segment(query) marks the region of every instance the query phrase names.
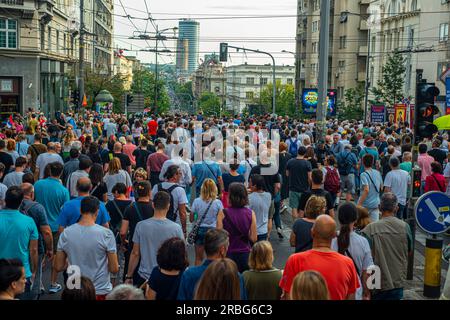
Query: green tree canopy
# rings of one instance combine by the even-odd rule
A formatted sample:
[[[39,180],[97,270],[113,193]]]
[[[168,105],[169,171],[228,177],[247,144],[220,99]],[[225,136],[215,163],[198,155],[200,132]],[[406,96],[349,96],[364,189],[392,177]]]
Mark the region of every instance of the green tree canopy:
[[[344,101],[341,103],[340,110],[338,110],[339,115],[339,119],[350,119],[359,120],[364,118],[364,112],[363,105],[365,95],[364,84],[360,82],[356,88],[350,88],[345,91],[344,96]]]
[[[277,80],[276,87],[276,113],[279,115],[286,115],[293,116],[297,114],[295,102],[295,90],[294,86],[289,84],[283,85]],[[261,92],[261,96],[254,99],[254,104],[261,104],[264,108],[264,112],[272,112],[273,85],[271,84],[266,85]]]
[[[133,73],[133,82],[131,88],[132,93],[137,94],[143,94],[145,98],[144,102],[146,108],[151,108],[155,107],[155,83],[156,81],[154,73],[148,70],[144,69],[142,70],[135,70]],[[169,98],[166,86],[164,80],[158,80],[158,92],[157,113],[163,113],[168,111],[170,106]]]
[[[213,93],[208,92],[204,92],[200,98],[198,104],[198,105],[200,109],[204,114],[208,116],[213,115],[217,115],[217,117],[220,113],[220,109],[221,103],[219,97]]]

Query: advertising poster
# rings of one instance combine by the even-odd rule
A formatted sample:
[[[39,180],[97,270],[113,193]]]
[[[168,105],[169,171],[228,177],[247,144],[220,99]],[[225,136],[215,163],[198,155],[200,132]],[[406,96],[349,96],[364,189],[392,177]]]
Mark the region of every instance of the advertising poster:
[[[302,96],[302,101],[303,113],[312,115],[316,114],[318,101],[318,89],[312,88],[310,89],[303,89]],[[336,90],[328,90],[327,100],[328,108],[327,117],[336,117]]]
[[[394,121],[395,123],[404,122],[407,120],[407,106],[404,104],[396,104],[394,108],[395,108],[395,116]]]
[[[387,107],[386,110],[386,116],[387,122],[391,123],[392,125],[395,121],[395,108],[393,107]]]
[[[447,77],[445,83],[446,81],[446,113],[447,115],[450,114],[450,77]]]
[[[371,108],[371,115],[370,122],[373,123],[380,123],[380,124],[385,122],[385,106],[383,105],[372,105]]]

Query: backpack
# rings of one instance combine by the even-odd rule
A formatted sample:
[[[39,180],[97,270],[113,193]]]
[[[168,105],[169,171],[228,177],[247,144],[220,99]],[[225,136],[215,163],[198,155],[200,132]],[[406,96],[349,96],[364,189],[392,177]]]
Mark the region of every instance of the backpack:
[[[340,174],[345,176],[349,175],[353,167],[353,165],[349,160],[350,155],[351,157],[351,152],[349,152],[345,157],[345,158],[340,161],[338,161],[338,166],[339,172]]]
[[[297,157],[298,151],[298,139],[294,139],[296,140],[294,142],[292,139],[291,137],[290,140],[289,152],[293,157]]]
[[[327,174],[324,183],[324,189],[329,192],[335,194],[339,193],[340,189],[340,179],[336,170],[334,170],[328,167],[326,167]]]
[[[165,189],[163,188],[161,183],[159,184],[158,185],[158,192],[163,191],[167,192],[169,194],[170,198],[170,205],[169,210],[167,213],[167,219],[171,220],[171,221],[175,222],[177,217],[178,207],[176,211],[174,211],[174,199],[172,195],[172,191],[179,186],[177,185],[176,184],[167,189]]]

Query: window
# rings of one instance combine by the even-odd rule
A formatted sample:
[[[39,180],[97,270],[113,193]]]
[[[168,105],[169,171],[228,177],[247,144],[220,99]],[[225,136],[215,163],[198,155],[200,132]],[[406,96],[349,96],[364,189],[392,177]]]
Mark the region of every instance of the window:
[[[49,50],[50,51],[52,46],[51,45],[51,27],[48,27],[48,43],[47,50]]]
[[[292,78],[288,78],[287,80],[287,84],[292,85],[293,83],[293,79]]]
[[[342,60],[338,62],[339,71],[344,71],[345,69],[345,60]]]
[[[4,48],[15,49],[17,48],[17,21],[15,20],[4,19],[0,19],[0,48]]]
[[[246,84],[249,85],[254,85],[255,83],[255,79],[252,77],[248,77],[246,80]]]
[[[439,39],[440,42],[448,41],[449,37],[449,24],[447,23],[442,23],[444,24],[440,24],[440,28]]]
[[[438,65],[437,76],[437,80],[439,80],[442,74],[447,71],[450,67],[450,63],[444,62],[439,62]]]
[[[345,49],[347,46],[347,36],[341,36],[340,39],[340,49]]]
[[[317,75],[317,64],[313,63],[315,64],[311,64],[310,69],[311,67],[311,76],[314,77]]]
[[[312,45],[312,53],[317,53],[318,51],[318,42],[313,42]]]
[[[267,85],[268,83],[268,78],[261,78],[260,83],[262,85]]]
[[[415,11],[418,10],[417,4],[417,0],[412,0],[411,5],[411,11]]]
[[[254,92],[246,92],[246,99],[250,100],[254,98]]]
[[[338,87],[337,90],[337,98],[340,99],[344,99],[344,87]]]
[[[56,52],[59,53],[60,51],[59,35],[59,30],[57,30],[56,33]]]
[[[312,24],[312,32],[314,33],[319,31],[319,21],[314,21]]]

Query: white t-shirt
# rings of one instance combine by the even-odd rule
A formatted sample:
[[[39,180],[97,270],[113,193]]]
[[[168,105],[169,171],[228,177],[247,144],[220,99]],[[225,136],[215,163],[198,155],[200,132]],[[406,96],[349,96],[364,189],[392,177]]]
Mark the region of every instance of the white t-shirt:
[[[390,188],[392,193],[393,193],[397,196],[399,204],[406,205],[407,199],[407,194],[408,186],[410,183],[411,178],[407,171],[399,169],[395,170],[391,170],[385,177],[384,186]]]
[[[176,223],[178,223],[181,227],[181,221],[180,219],[178,207],[181,205],[186,204],[189,202],[188,201],[185,190],[180,186],[174,189],[171,193],[173,200],[174,206],[174,210],[177,214]],[[162,184],[162,188],[166,190],[167,190],[172,187],[174,183],[167,182],[163,182]],[[155,185],[152,190],[151,199],[153,200],[154,197],[158,191],[158,185]]]
[[[270,193],[266,192],[254,192],[249,195],[249,208],[254,211],[256,216],[257,234],[259,235],[263,235],[268,233],[268,229],[269,211],[271,204],[272,197]]]

